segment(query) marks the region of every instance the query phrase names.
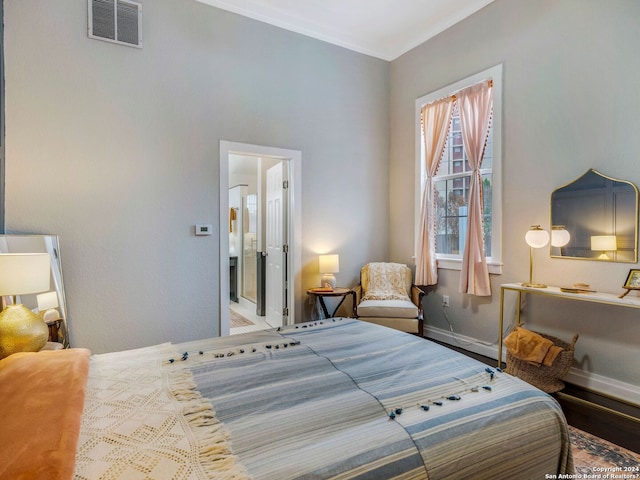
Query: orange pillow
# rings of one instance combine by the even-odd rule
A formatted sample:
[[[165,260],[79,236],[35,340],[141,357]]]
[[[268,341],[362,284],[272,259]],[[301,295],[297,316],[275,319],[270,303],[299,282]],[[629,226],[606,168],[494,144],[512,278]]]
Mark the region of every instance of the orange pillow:
[[[85,349],[68,349],[66,350],[16,353],[0,361],[0,408],[2,415],[0,426],[0,478],[23,479],[73,479],[76,452],[88,373],[90,352]]]

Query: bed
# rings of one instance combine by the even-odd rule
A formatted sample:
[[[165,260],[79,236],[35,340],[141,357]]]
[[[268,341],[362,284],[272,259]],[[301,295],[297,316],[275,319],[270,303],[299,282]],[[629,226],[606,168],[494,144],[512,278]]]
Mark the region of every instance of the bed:
[[[15,355],[0,361],[0,404],[8,398],[11,370],[26,358],[55,365],[56,386],[47,386],[47,395],[60,386],[73,402],[40,398],[37,406],[15,398],[11,406],[19,411],[0,435],[0,478],[152,479],[391,479],[494,479],[498,478],[539,479],[561,474],[574,474],[566,421],[554,398],[509,375],[425,339],[354,319],[337,318],[276,329],[176,345],[166,344],[122,352],[91,356],[83,349]],[[32,412],[56,400],[58,407],[46,430],[18,417],[21,412],[33,420]],[[46,461],[45,471],[35,465],[33,452],[48,452],[36,456]],[[14,446],[27,442],[28,448]]]

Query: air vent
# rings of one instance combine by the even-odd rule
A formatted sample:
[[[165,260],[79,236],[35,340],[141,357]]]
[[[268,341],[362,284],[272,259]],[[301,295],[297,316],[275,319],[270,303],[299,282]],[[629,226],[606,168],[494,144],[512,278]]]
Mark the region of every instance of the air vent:
[[[124,45],[142,48],[142,4],[127,0],[88,0],[88,37],[96,39]]]

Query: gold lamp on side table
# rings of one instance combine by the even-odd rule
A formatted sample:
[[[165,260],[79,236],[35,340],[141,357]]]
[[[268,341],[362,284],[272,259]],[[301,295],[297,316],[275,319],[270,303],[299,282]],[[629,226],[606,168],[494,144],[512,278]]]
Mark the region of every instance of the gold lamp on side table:
[[[548,287],[544,284],[534,283],[533,278],[533,249],[536,248],[536,249],[545,247],[549,242],[550,237],[548,232],[546,230],[542,229],[540,225],[533,225],[525,236],[525,241],[530,247],[530,262],[529,281],[522,284],[525,287],[542,288]]]
[[[46,344],[49,333],[48,327],[42,318],[23,305],[17,303],[17,296],[41,292],[49,290],[50,282],[50,255],[45,253],[24,253],[20,254],[0,254],[0,296],[13,296],[13,304],[7,305],[0,314],[0,360],[14,353],[26,351],[38,351]]]

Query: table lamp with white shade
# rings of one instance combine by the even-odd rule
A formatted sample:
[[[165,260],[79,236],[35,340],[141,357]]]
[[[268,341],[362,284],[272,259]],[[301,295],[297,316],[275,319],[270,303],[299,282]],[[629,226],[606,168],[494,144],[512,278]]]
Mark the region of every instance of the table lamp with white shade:
[[[17,303],[17,296],[42,292],[50,289],[50,255],[46,253],[23,253],[19,254],[0,254],[0,296],[13,296],[13,304],[7,305],[0,314],[0,360],[14,353],[26,351],[38,351],[46,344],[49,334],[48,327],[42,318],[23,305]]]
[[[319,255],[319,272],[323,274],[321,280],[321,286],[324,287],[336,288],[336,279],[333,274],[339,272],[339,254],[330,254],[326,255]]]
[[[598,236],[590,236],[591,250],[594,251],[600,251],[601,253],[598,259],[603,260],[610,260],[610,258],[607,254],[607,252],[613,252],[617,251],[617,237],[614,235],[602,235]]]
[[[50,292],[39,294],[37,295],[37,299],[38,309],[45,323],[49,323],[54,321],[60,319],[60,314],[57,309],[59,306],[58,300],[58,296],[56,291],[50,291]]]

